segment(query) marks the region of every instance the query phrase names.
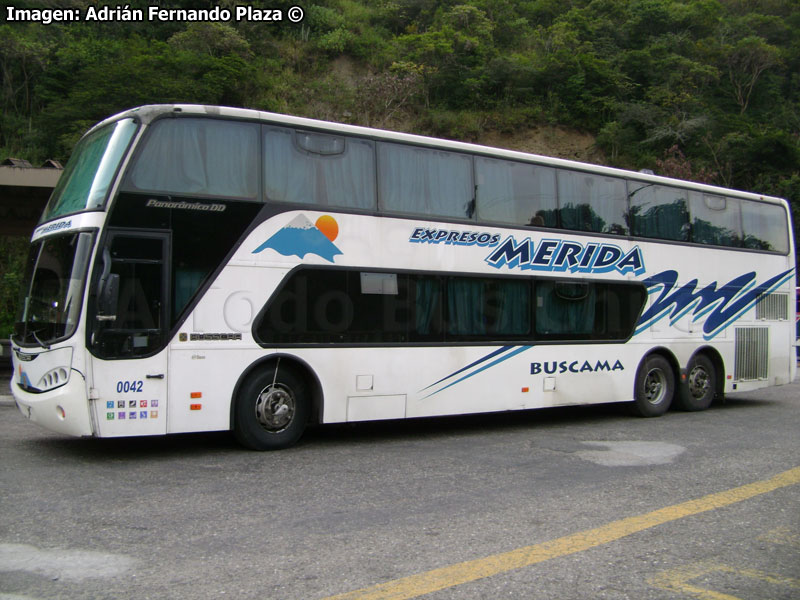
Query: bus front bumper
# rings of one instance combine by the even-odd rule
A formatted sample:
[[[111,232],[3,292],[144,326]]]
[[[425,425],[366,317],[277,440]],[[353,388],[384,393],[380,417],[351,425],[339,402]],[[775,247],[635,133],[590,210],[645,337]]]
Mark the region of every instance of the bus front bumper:
[[[68,383],[51,391],[40,393],[29,393],[19,387],[16,383],[12,383],[13,394],[18,408],[25,417],[38,424],[52,431],[74,436],[93,436],[93,430],[86,390],[85,381],[81,374],[73,370],[72,375],[69,379]]]

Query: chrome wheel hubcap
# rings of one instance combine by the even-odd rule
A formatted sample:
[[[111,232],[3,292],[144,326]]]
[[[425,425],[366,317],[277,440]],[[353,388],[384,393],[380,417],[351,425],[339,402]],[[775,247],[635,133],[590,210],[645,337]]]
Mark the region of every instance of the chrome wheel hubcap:
[[[263,429],[272,433],[277,433],[287,428],[293,420],[295,412],[295,399],[290,389],[282,384],[271,384],[260,392],[255,405],[256,418]]]
[[[653,405],[657,405],[663,401],[666,393],[667,383],[666,377],[664,373],[661,369],[652,369],[647,374],[644,383],[644,396],[647,402]]]
[[[707,394],[710,387],[710,381],[708,373],[701,367],[694,367],[689,374],[688,383],[689,391],[694,398],[702,398]]]

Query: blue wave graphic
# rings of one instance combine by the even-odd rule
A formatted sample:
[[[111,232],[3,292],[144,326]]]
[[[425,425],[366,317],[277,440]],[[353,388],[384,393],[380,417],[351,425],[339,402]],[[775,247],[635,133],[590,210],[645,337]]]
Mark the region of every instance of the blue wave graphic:
[[[782,285],[794,276],[794,269],[789,269],[757,285],[757,272],[746,273],[721,286],[715,281],[698,290],[698,280],[694,279],[681,287],[677,284],[679,276],[676,270],[666,270],[643,281],[649,287],[649,294],[659,294],[649,308],[640,317],[635,334],[640,333],[661,319],[669,317],[671,325],[683,316],[691,313],[693,323],[706,316],[703,326],[704,340],[711,340],[733,323],[745,312],[751,308],[762,298]]]

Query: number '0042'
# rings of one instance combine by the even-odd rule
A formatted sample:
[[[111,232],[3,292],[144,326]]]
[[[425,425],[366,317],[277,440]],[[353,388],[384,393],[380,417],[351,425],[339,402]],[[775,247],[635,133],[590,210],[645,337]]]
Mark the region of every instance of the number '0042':
[[[116,385],[116,389],[117,393],[139,393],[143,391],[143,381],[140,380],[136,381],[118,381]]]

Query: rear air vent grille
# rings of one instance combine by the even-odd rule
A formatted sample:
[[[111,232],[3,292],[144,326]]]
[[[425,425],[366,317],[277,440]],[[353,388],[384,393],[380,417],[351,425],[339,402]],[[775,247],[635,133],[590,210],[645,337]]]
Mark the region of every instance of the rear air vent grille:
[[[769,351],[769,327],[743,327],[735,329],[735,367],[734,376],[735,380],[740,381],[767,379],[768,375]]]
[[[756,305],[756,320],[766,320],[783,321],[788,320],[788,309],[789,307],[788,294],[782,293],[774,293],[765,295]]]

